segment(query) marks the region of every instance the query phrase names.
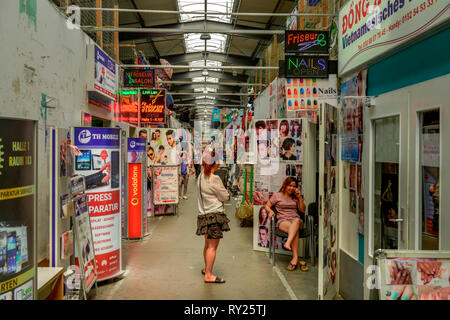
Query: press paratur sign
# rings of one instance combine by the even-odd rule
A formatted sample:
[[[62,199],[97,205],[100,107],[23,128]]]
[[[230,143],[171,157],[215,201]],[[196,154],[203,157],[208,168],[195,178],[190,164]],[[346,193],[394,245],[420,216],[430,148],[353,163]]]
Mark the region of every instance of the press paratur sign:
[[[116,211],[119,209],[119,203],[115,202],[117,203],[112,203],[89,206],[89,211],[91,214],[94,213],[105,213],[109,212]],[[112,201],[113,199],[112,193],[104,193],[100,194],[88,194],[88,203],[92,203],[92,201],[98,202],[101,201]]]

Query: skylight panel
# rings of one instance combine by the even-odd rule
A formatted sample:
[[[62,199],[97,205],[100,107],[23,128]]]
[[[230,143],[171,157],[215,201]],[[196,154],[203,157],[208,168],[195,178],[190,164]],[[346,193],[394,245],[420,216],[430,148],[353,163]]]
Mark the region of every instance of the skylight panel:
[[[233,10],[234,0],[208,0],[207,3],[207,12],[220,13],[229,13]],[[205,12],[205,0],[178,0],[178,6],[180,11],[191,12]],[[204,20],[204,14],[196,14],[189,13],[185,14],[180,14],[180,21],[183,22],[193,21]],[[217,21],[227,23],[231,23],[231,15],[208,15],[207,20],[213,21]]]

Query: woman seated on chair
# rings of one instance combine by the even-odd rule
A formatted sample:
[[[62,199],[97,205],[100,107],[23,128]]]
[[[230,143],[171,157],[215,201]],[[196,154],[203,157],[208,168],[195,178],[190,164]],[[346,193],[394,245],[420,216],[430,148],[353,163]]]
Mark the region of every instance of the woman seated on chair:
[[[265,206],[266,211],[269,213],[269,217],[272,218],[275,214],[271,208],[275,206],[277,213],[277,222],[276,226],[282,231],[288,234],[287,242],[282,246],[287,250],[292,251],[293,255],[292,259],[288,267],[288,271],[293,271],[299,266],[302,271],[309,271],[305,261],[299,262],[298,258],[299,238],[299,233],[303,226],[303,222],[300,218],[298,211],[305,213],[305,205],[299,189],[297,187],[297,181],[290,177],[286,177],[279,192],[273,194]]]

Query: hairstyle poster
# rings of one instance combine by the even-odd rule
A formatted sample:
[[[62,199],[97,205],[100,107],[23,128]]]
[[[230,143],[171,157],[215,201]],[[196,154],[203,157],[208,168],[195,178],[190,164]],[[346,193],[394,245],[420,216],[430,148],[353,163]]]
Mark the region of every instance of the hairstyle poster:
[[[149,160],[155,165],[174,165],[178,164],[178,157],[183,148],[188,148],[185,152],[190,152],[188,145],[180,143],[177,129],[169,128],[148,128],[147,145],[147,151],[153,151],[153,155]]]

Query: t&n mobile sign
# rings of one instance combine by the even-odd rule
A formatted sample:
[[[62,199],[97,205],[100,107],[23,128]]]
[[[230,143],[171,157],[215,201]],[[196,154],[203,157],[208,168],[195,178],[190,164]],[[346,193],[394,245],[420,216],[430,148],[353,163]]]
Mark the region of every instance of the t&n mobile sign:
[[[120,162],[120,129],[109,128],[75,127],[74,132],[74,143],[83,154],[75,158],[75,173],[85,177],[86,191],[96,259],[98,276],[99,281],[114,277],[121,273],[121,217]]]
[[[386,53],[449,20],[450,16],[450,5],[448,0],[354,0],[348,2],[339,12],[339,33],[338,37],[339,53],[339,76],[355,71],[359,67],[374,60],[381,55]]]

